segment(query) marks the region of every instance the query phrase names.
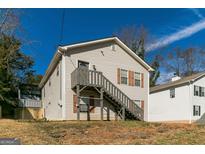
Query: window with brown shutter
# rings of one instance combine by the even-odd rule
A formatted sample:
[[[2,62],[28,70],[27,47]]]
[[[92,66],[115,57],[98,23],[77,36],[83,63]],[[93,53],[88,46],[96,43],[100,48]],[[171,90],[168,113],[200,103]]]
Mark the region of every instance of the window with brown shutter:
[[[141,74],[137,72],[134,72],[134,85],[138,87],[140,87],[141,83]]]
[[[144,75],[145,74],[141,73],[141,88],[144,88]]]
[[[95,112],[95,107],[94,96],[90,96],[89,102],[90,104],[90,112],[93,113]]]
[[[120,84],[120,68],[118,68],[117,71],[117,83]]]
[[[73,113],[77,113],[77,95],[73,95]]]

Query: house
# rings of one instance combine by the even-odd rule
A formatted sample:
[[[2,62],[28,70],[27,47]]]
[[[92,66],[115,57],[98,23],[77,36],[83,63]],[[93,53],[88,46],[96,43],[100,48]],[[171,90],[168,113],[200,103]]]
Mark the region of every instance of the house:
[[[190,123],[195,121],[201,118],[201,117],[205,112],[205,74],[203,71],[202,73],[198,73],[187,77],[181,78],[177,76],[173,77],[171,81],[167,83],[162,85],[156,86],[150,89],[150,96],[148,116],[148,121],[160,122],[164,121],[169,122],[183,122]]]
[[[17,119],[28,119],[26,120],[33,119],[42,119],[44,115],[44,111],[42,108],[42,104],[40,99],[41,97],[41,92],[38,86],[39,85],[33,84],[21,84],[21,85],[18,91],[18,95],[19,101],[16,107],[15,106],[14,118]]]
[[[57,50],[41,82],[39,86],[42,92],[42,101],[44,109],[44,115],[46,119],[51,120],[103,120],[132,119],[145,120],[147,119],[149,88],[149,71],[153,70],[150,66],[141,59],[123,43],[116,37],[111,37],[87,42],[70,45],[60,46]]]
[[[22,84],[19,86],[18,93],[18,99],[14,102],[11,103],[5,102],[0,103],[0,120],[1,118],[18,119],[28,119],[26,120],[35,119],[42,119],[44,114],[42,107],[42,104],[40,99],[41,97],[41,92],[38,86],[38,84]]]

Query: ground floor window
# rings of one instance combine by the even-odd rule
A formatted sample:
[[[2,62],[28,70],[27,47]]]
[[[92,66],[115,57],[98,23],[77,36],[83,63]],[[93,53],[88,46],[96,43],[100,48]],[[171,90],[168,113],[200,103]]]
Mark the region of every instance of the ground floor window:
[[[197,105],[194,105],[193,108],[193,116],[200,116],[201,114],[201,107]]]

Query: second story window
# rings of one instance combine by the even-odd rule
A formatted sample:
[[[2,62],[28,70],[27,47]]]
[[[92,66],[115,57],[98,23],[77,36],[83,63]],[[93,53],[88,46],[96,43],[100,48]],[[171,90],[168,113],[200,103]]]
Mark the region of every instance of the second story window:
[[[170,98],[175,98],[175,89],[173,88],[171,89],[170,90]]]
[[[194,96],[199,96],[199,86],[194,85]]]
[[[137,72],[134,73],[135,86],[140,87],[141,79],[141,74]]]
[[[201,87],[201,96],[204,97],[205,95],[205,88],[203,87]]]
[[[203,97],[205,96],[205,87],[202,87],[194,85],[194,96],[198,96]]]
[[[123,69],[122,68],[120,72],[121,80],[121,84],[126,84],[127,86],[128,82],[128,71]]]

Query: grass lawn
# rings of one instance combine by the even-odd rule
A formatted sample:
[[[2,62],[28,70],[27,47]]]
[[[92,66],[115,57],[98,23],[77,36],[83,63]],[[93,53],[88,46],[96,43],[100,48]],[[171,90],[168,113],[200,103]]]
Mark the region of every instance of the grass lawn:
[[[73,121],[51,122],[18,121],[12,120],[6,120],[2,119],[0,122],[0,138],[8,137],[12,138],[15,137],[20,138],[23,144],[138,144],[201,144],[205,144],[205,125],[187,124],[169,124],[151,123],[132,121],[109,121],[111,122],[105,121],[104,122],[98,121],[79,121],[81,122]]]

